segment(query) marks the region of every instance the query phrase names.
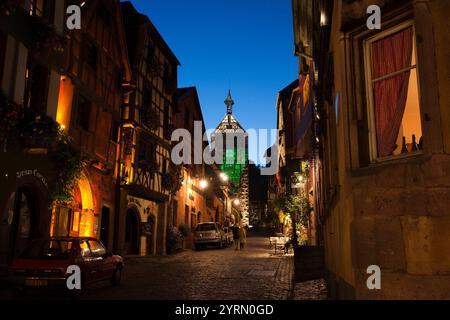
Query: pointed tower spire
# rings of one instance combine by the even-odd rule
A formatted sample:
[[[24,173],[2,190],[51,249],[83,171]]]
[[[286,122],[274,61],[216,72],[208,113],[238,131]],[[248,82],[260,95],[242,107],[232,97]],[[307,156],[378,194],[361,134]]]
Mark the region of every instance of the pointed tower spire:
[[[234,102],[231,96],[231,90],[229,90],[228,95],[228,96],[224,102],[227,107],[227,114],[232,114],[232,108],[235,103]]]

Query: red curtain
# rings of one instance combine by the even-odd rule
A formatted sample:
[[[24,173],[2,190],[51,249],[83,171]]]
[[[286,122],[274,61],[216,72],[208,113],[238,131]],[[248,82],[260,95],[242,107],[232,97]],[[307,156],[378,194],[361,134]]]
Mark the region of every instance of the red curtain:
[[[396,143],[404,112],[406,103],[410,74],[410,70],[398,75],[390,77],[386,79],[375,82],[374,87],[374,97],[376,129],[378,152],[378,156],[383,157],[391,155],[396,147]],[[377,41],[372,44],[372,78],[376,79],[411,66],[413,38],[413,29],[410,27],[402,31]]]

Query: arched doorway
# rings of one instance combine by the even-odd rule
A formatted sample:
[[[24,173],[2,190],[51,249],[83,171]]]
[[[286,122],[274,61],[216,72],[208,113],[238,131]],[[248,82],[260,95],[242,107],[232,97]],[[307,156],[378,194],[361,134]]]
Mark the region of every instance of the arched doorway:
[[[96,237],[98,233],[95,213],[94,200],[90,182],[86,174],[82,173],[73,190],[73,202],[69,205],[57,204],[53,211],[53,215],[51,231],[51,236],[71,236],[76,237],[81,236],[92,237]]]
[[[11,195],[4,213],[4,219],[7,223],[7,233],[9,236],[7,240],[7,261],[11,260],[24,249],[27,244],[35,237],[37,226],[37,217],[39,205],[35,192],[29,187],[21,187],[11,194]]]
[[[125,255],[135,255],[139,254],[140,230],[140,220],[137,212],[133,209],[128,209],[126,213],[125,234],[124,248],[123,251]]]

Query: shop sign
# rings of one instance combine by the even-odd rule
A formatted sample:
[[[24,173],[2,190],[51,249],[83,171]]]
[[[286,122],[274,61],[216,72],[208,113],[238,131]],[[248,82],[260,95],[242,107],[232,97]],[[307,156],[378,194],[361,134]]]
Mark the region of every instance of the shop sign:
[[[18,180],[26,177],[32,176],[36,178],[41,181],[42,184],[47,188],[48,188],[48,185],[46,180],[44,176],[36,169],[31,169],[33,170],[26,170],[20,171],[16,173],[16,176]]]

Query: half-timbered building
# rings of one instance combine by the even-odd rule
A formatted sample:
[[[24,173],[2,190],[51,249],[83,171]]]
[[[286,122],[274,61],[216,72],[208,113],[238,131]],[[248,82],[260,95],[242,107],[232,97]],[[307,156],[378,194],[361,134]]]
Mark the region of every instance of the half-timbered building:
[[[125,106],[123,116],[123,145],[121,167],[123,190],[121,205],[121,231],[119,235],[120,250],[124,253],[145,255],[164,254],[166,250],[166,237],[168,222],[168,216],[170,199],[174,185],[172,177],[178,175],[170,160],[173,104],[177,85],[177,69],[179,62],[148,17],[139,13],[129,1],[122,4],[130,62],[132,69],[132,82],[134,89],[128,102]]]
[[[7,269],[9,262],[34,238],[47,236],[49,234],[52,197],[50,188],[55,185],[55,175],[54,164],[51,160],[52,149],[55,143],[55,131],[58,127],[55,121],[59,87],[60,71],[62,66],[64,45],[62,39],[64,28],[63,18],[65,9],[63,1],[12,0],[0,2],[0,189],[0,274]]]
[[[119,0],[93,0],[85,2],[81,7],[81,29],[67,32],[67,46],[65,56],[65,72],[60,79],[59,99],[56,119],[70,135],[74,144],[80,149],[85,165],[83,172],[73,190],[73,202],[57,205],[52,212],[52,235],[89,236],[100,238],[106,246],[112,247],[113,237],[115,201],[115,179],[121,110],[124,97],[123,85],[130,80],[131,75],[128,61],[122,16]]]

